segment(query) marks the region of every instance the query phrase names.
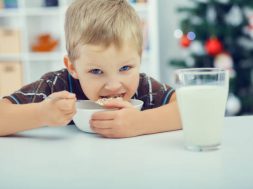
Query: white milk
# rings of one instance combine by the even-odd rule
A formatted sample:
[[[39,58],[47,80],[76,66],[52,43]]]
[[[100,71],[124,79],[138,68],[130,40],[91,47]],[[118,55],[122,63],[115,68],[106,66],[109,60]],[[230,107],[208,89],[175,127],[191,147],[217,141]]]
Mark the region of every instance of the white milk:
[[[183,130],[186,143],[186,145],[191,146],[215,146],[220,144],[221,140],[221,135],[224,122],[225,107],[227,98],[227,94],[228,92],[226,87],[218,86],[188,86],[180,88],[176,91],[181,117],[183,126]]]

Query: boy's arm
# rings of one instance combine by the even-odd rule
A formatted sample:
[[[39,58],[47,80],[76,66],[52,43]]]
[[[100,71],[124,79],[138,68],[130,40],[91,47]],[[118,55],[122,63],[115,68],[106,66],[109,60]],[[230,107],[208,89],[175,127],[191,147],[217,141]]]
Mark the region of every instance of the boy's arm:
[[[9,100],[5,99],[1,99],[3,100],[0,100],[0,136],[3,136],[15,133],[21,131],[41,127],[42,125],[40,117],[39,109],[39,105],[40,104],[36,103],[21,105],[12,104]]]
[[[23,104],[12,104],[9,100],[5,99],[0,100],[0,136],[4,136],[16,133],[17,132],[37,128],[47,125],[50,126],[62,126],[68,124],[74,115],[76,111],[75,103],[76,99],[75,95],[70,93],[66,91],[60,91],[62,92],[51,93],[50,98],[37,103]]]
[[[93,114],[91,122],[91,128],[96,132],[101,135],[105,137],[114,138],[119,138],[136,136],[140,135],[156,133],[181,129],[181,123],[177,104],[175,94],[173,94],[170,100],[169,104],[156,108],[143,111],[139,111],[134,108],[127,108],[130,107],[126,102],[114,101],[106,105],[113,107],[122,107],[122,109],[118,111],[98,112]]]
[[[177,103],[178,102],[174,101],[166,105],[156,108],[143,111],[136,115],[136,124],[135,126],[137,135],[148,134],[177,130],[181,129],[181,123]]]

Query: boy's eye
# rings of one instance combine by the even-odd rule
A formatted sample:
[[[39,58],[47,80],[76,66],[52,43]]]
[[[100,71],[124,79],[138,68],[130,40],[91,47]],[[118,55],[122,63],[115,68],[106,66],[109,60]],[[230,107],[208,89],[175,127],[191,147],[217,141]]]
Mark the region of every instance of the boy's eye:
[[[120,71],[127,71],[132,68],[131,67],[131,66],[124,66],[120,68]]]
[[[98,69],[93,69],[89,71],[91,73],[97,75],[101,75],[103,73],[102,70]]]

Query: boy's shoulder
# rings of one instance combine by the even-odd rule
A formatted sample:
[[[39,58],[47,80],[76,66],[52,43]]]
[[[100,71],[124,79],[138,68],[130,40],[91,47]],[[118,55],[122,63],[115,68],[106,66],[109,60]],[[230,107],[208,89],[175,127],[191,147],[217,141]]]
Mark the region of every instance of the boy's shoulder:
[[[66,69],[62,69],[58,71],[49,72],[45,74],[38,80],[24,86],[20,89],[14,92],[8,96],[4,96],[3,98],[7,98],[9,100],[13,103],[20,104],[24,104],[36,102],[40,102],[41,101],[51,94],[51,93],[65,90],[68,91],[70,90],[69,79],[69,74],[67,70]]]
[[[144,102],[143,109],[148,109],[155,108],[168,103],[172,94],[174,93],[174,89],[170,86],[166,84],[162,83],[151,77],[146,74],[142,73],[140,75],[139,85],[137,91],[135,95],[135,98],[142,100]]]
[[[35,82],[32,84],[30,84],[35,86],[39,85],[37,84],[38,82],[49,87],[51,92],[56,92],[64,90],[69,90],[70,83],[71,79],[70,77],[71,77],[67,69],[61,69],[61,70],[49,72],[45,73],[37,82]]]
[[[56,77],[66,78],[67,79],[69,74],[67,69],[63,68],[65,69],[60,69],[62,70],[48,72],[43,75],[42,75],[41,79],[52,79]]]
[[[142,87],[146,88],[148,85],[148,88],[157,89],[159,88],[161,90],[167,90],[168,86],[169,88],[170,86],[163,84],[157,80],[150,76],[144,73],[140,73],[139,76],[140,76],[139,83],[139,88],[143,88]]]

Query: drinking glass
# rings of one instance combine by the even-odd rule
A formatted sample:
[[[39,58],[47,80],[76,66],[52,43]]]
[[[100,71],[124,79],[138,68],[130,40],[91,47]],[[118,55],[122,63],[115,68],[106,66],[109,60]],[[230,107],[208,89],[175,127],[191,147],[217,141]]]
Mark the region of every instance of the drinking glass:
[[[190,150],[198,151],[202,151],[219,149],[221,142],[222,134],[222,130],[224,123],[225,109],[228,95],[229,77],[228,71],[222,69],[216,68],[193,68],[191,69],[180,69],[175,71],[175,76],[176,92],[178,104],[182,125],[184,135],[185,147]]]

